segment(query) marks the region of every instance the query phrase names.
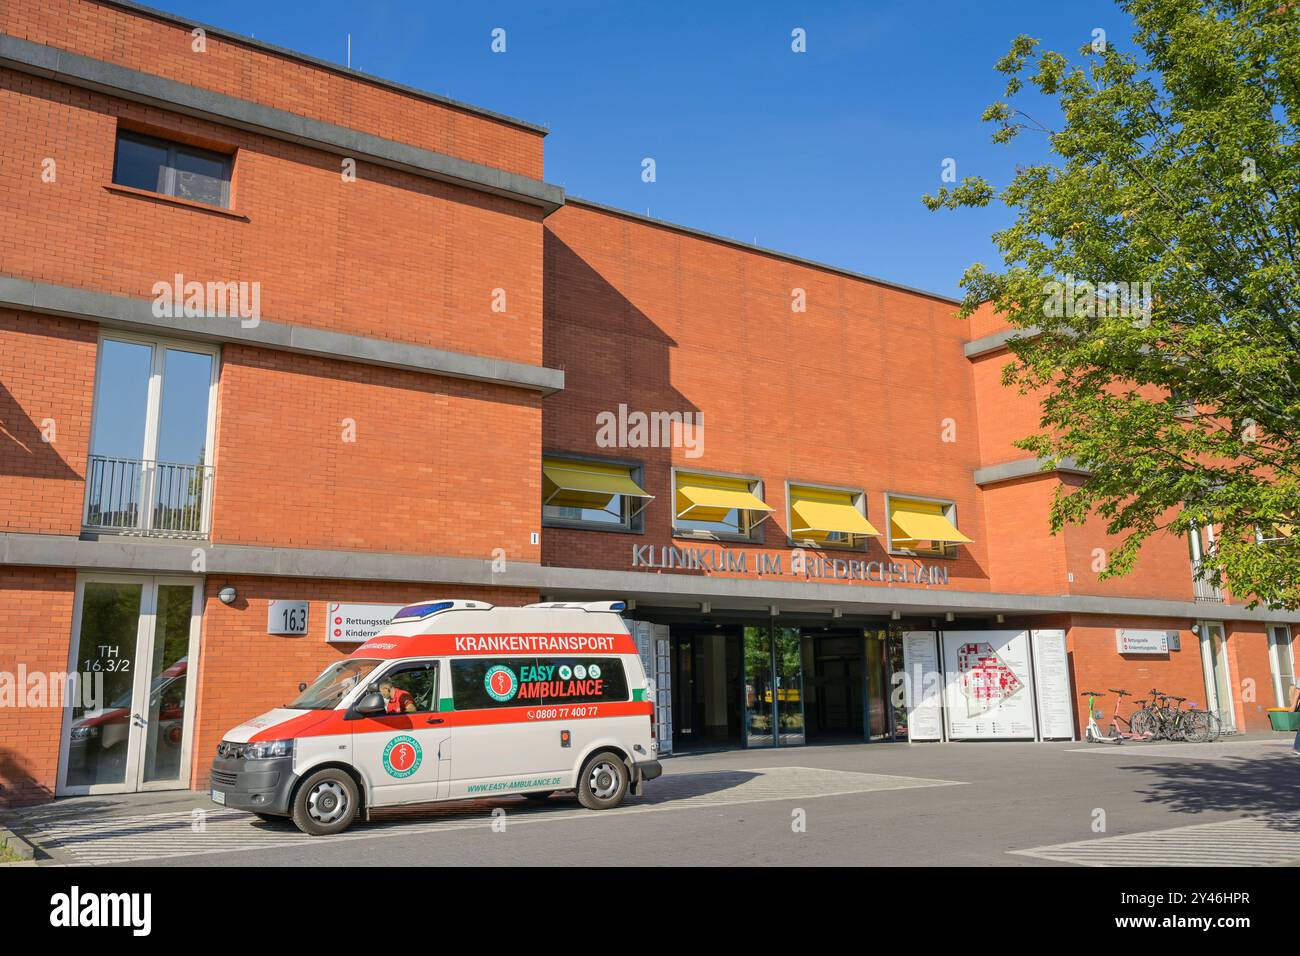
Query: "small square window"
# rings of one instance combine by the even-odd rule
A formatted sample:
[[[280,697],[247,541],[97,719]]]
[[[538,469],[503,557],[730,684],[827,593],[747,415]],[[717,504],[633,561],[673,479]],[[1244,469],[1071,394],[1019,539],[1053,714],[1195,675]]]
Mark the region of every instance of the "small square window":
[[[787,487],[789,540],[792,545],[802,547],[865,550],[869,537],[881,535],[866,517],[865,494],[860,490],[790,483]]]
[[[115,184],[148,191],[223,208],[229,205],[231,156],[127,131],[118,131],[113,177]]]
[[[712,538],[756,540],[761,522],[772,515],[773,509],[762,500],[762,483],[759,479],[680,471],[674,474],[674,535]]]
[[[640,530],[640,513],[653,498],[640,487],[640,468],[635,465],[579,459],[544,457],[543,462],[543,524],[549,526],[573,527],[597,530]]]
[[[893,553],[921,556],[956,557],[959,544],[973,543],[971,539],[957,529],[956,505],[950,501],[887,495],[887,506],[889,526],[889,551]]]

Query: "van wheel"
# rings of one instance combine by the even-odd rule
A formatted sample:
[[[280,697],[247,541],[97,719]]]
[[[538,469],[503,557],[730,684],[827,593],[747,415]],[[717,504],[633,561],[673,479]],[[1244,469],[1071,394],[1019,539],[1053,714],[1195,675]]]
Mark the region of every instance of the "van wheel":
[[[293,801],[292,820],[300,830],[311,835],[330,835],[342,832],[355,820],[358,811],[359,797],[356,785],[350,775],[341,769],[327,768],[311,775],[300,785]]]
[[[547,801],[555,791],[539,791],[524,793],[523,796],[529,801],[535,803],[543,803]]]
[[[586,808],[597,810],[613,808],[622,802],[629,784],[629,774],[626,764],[614,753],[602,752],[594,755],[587,761],[581,772],[577,790],[579,802]]]

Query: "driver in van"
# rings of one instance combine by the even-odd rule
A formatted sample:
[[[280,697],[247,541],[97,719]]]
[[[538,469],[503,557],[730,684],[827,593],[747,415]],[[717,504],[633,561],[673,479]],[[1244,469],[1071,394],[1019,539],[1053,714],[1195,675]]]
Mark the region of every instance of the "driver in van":
[[[394,685],[391,680],[382,680],[379,684],[379,692],[386,702],[386,713],[395,714],[414,713],[416,709],[415,703],[410,693]]]

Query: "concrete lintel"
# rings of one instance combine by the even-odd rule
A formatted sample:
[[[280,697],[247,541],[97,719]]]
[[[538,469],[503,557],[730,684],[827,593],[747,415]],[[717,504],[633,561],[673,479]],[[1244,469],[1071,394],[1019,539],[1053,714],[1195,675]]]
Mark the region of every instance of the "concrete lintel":
[[[243,344],[338,360],[441,375],[461,379],[522,388],[549,394],[564,388],[563,370],[403,343],[264,320],[246,329],[236,317],[156,317],[149,300],[53,285],[0,275],[0,306],[92,321],[107,327],[165,335],[180,335],[206,341]]]
[[[1032,475],[1069,474],[1086,476],[1091,473],[1071,459],[1064,459],[1055,468],[1046,468],[1047,458],[1026,458],[977,469],[973,473],[975,483],[981,487]]]
[[[697,606],[702,600],[710,600],[713,613],[726,609],[761,610],[774,604],[790,610],[825,611],[838,607],[846,613],[885,614],[896,608],[906,614],[940,614],[950,612],[965,614],[1097,614],[1171,618],[1289,622],[1300,621],[1300,612],[1271,611],[1261,608],[1250,610],[1238,605],[1074,595],[1042,595],[963,591],[948,589],[824,583],[763,578],[732,578],[683,574],[545,567],[541,567],[541,587],[546,596],[572,599],[611,596],[638,601],[638,606]]]
[[[1042,334],[1036,327],[1006,329],[968,342],[964,347],[965,354],[968,359],[972,359],[1007,349],[1012,339],[1030,339]]]
[[[0,533],[0,565],[72,568],[83,570],[193,575],[194,549],[202,549],[205,571],[208,576],[228,575],[403,582],[437,584],[537,588],[540,568],[534,563],[511,561],[504,572],[493,571],[493,561],[473,558],[215,544],[199,540],[161,540],[122,536],[103,536],[93,541],[69,536],[20,533]]]

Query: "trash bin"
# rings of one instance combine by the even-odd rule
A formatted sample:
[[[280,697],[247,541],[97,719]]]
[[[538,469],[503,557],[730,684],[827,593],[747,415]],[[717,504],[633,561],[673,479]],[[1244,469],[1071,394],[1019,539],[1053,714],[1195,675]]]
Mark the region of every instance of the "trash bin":
[[[1268,713],[1273,731],[1294,732],[1300,731],[1300,712],[1293,711],[1282,708],[1269,708]]]

